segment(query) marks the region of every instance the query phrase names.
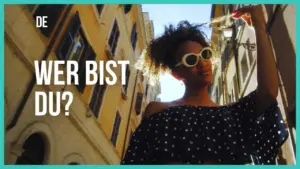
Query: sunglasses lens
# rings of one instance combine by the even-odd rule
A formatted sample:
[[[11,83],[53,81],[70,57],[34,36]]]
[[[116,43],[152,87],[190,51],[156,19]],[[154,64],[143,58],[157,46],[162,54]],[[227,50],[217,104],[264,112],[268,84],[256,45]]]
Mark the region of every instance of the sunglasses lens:
[[[202,51],[202,56],[204,59],[208,59],[212,58],[212,54],[213,55],[211,51],[211,50],[206,49]]]
[[[197,62],[197,58],[199,58],[195,55],[188,55],[190,56],[186,57],[186,63],[189,65],[195,65]]]

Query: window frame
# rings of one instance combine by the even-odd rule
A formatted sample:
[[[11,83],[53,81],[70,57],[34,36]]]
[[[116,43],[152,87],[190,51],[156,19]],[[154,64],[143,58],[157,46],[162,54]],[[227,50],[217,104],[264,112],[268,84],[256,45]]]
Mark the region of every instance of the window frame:
[[[118,137],[119,133],[122,120],[122,117],[120,112],[119,109],[117,109],[115,115],[113,126],[113,127],[110,139],[112,143],[114,146],[115,148],[117,145]]]
[[[112,57],[111,59],[114,59],[117,49],[119,41],[120,35],[120,31],[119,26],[117,20],[118,19],[115,19],[112,26],[110,31],[108,40],[107,45],[109,46]],[[113,31],[116,30],[116,32]]]
[[[102,85],[99,84],[99,79],[100,77],[98,73],[98,79],[97,83],[93,86],[92,93],[89,100],[89,108],[93,115],[97,118],[99,118],[101,110],[103,106],[103,103],[107,89],[107,84],[105,83]],[[94,94],[96,94],[96,99],[93,104],[94,104],[92,109],[91,107],[91,105],[94,95]],[[97,104],[99,105],[99,108],[96,109],[98,109],[97,112],[94,112],[93,107],[94,109]],[[99,91],[95,91],[98,84],[99,88],[98,90]],[[99,98],[102,90],[102,96],[101,96],[102,98]],[[101,102],[98,101],[101,100]],[[98,92],[96,93],[94,92]]]

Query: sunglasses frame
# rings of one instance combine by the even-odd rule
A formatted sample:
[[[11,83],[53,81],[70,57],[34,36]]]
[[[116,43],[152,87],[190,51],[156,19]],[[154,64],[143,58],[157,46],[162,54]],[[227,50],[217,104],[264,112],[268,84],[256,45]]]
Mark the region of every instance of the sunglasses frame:
[[[213,57],[214,53],[214,52],[211,47],[204,47],[200,52],[199,54],[193,53],[188,53],[183,56],[180,62],[179,62],[174,66],[177,67],[183,65],[186,67],[193,67],[197,65],[199,61],[200,57],[201,58],[205,61],[208,61]],[[186,62],[186,58],[191,55],[193,55],[197,56],[197,60],[194,65],[191,65]],[[209,50],[212,54],[212,56],[208,59],[203,58],[202,54],[204,50]]]

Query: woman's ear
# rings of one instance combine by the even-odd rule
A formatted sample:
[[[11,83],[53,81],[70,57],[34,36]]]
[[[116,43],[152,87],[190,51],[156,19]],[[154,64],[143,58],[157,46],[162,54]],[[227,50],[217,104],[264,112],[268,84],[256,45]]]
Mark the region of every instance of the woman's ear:
[[[180,81],[184,79],[179,75],[179,74],[174,71],[171,72],[171,73],[173,77]]]

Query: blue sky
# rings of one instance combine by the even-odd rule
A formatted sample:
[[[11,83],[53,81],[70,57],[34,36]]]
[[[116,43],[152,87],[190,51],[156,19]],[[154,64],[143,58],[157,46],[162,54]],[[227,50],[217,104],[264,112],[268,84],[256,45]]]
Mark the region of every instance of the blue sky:
[[[163,33],[165,25],[172,24],[176,24],[182,20],[187,20],[191,23],[204,23],[210,20],[211,8],[211,4],[197,4],[185,5],[181,4],[175,5],[176,4],[168,5],[150,5],[142,5],[143,12],[149,12],[150,20],[153,20],[154,29],[154,33],[155,37],[159,36]],[[161,96],[160,94],[161,101],[166,102],[178,99],[183,95],[185,89],[183,84],[174,78],[170,75],[165,75],[160,78],[161,86]],[[211,35],[210,29],[206,29],[208,30],[204,30],[209,38]]]

